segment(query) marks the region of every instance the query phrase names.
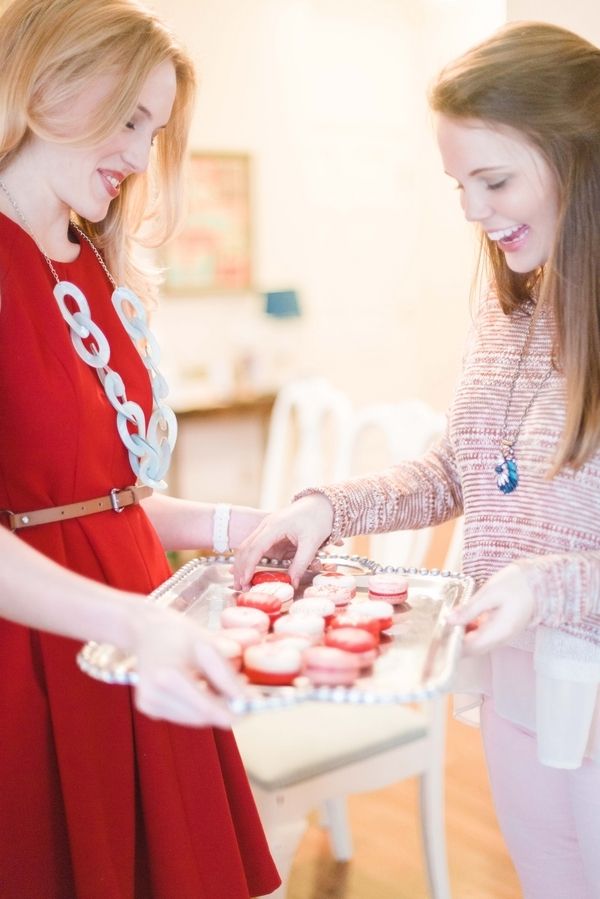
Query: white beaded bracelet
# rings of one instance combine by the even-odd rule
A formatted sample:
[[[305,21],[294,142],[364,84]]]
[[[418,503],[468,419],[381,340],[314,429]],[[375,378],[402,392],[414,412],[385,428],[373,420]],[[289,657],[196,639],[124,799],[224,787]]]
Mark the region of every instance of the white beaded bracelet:
[[[216,553],[223,554],[230,551],[229,538],[229,523],[231,511],[231,506],[228,504],[216,504],[213,519],[213,548]]]

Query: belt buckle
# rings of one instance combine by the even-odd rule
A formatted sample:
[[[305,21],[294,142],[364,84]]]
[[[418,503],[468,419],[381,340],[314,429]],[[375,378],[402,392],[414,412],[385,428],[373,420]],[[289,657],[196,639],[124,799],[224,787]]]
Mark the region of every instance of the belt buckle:
[[[121,489],[116,487],[111,489],[110,494],[110,500],[113,511],[120,513],[124,512],[124,507],[120,505],[118,495],[121,491]]]
[[[126,504],[127,505],[137,504],[137,497],[134,486],[130,486],[123,488],[112,488],[110,492],[110,500],[113,511],[120,513],[127,507],[120,504],[118,494],[127,492],[131,494],[131,502]]]

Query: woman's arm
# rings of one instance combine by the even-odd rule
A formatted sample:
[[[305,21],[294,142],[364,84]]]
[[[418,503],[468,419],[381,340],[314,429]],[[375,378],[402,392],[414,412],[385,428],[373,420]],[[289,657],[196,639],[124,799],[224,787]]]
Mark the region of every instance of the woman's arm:
[[[331,541],[355,535],[426,527],[443,523],[462,514],[462,489],[450,438],[445,434],[420,460],[401,463],[377,474],[355,478],[333,485],[302,491],[298,497],[321,492],[329,501],[333,509]]]
[[[210,635],[185,616],[166,609],[160,609],[145,601],[142,595],[118,590],[71,572],[30,547],[4,527],[0,527],[0,616],[19,624],[83,641],[109,642],[138,657],[139,684],[136,688],[136,704],[140,710],[154,717],[161,717],[181,724],[229,726],[232,720],[224,700],[240,695],[240,687],[228,664],[212,644]],[[212,690],[198,688],[197,674],[206,677]]]
[[[403,463],[380,474],[353,479],[329,486],[302,491],[291,505],[261,521],[257,529],[241,546],[236,556],[234,571],[235,584],[239,588],[246,588],[260,558],[264,556],[293,557],[289,573],[295,584],[324,542],[335,542],[343,537],[358,534],[424,527],[444,522],[462,513],[462,492],[450,441],[446,436],[436,444],[421,461]]]
[[[215,505],[180,499],[154,493],[151,497],[143,501],[143,506],[158,534],[162,544],[166,550],[178,550],[204,548],[213,548],[213,534]],[[260,523],[267,513],[251,507],[232,505],[230,509],[228,525],[228,542],[231,549],[237,548],[241,543]]]

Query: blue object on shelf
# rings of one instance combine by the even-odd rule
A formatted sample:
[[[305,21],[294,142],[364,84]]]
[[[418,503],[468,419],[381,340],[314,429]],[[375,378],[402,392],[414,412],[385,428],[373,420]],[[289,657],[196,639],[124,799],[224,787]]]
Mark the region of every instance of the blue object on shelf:
[[[265,310],[266,314],[277,318],[297,317],[301,315],[300,305],[298,295],[295,290],[284,290],[264,293],[265,301]]]

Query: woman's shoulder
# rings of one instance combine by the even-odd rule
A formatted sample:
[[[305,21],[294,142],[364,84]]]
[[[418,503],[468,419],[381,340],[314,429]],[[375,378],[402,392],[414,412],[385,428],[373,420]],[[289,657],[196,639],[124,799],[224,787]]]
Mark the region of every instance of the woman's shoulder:
[[[21,269],[20,263],[34,248],[30,238],[19,225],[4,214],[0,213],[0,281],[4,280],[9,270],[18,265]]]
[[[490,330],[500,330],[504,333],[518,323],[522,323],[524,319],[528,319],[534,306],[529,302],[525,302],[510,312],[506,312],[503,308],[495,288],[490,284],[486,289],[481,292],[474,304],[473,311],[473,321],[476,332],[484,333]]]

